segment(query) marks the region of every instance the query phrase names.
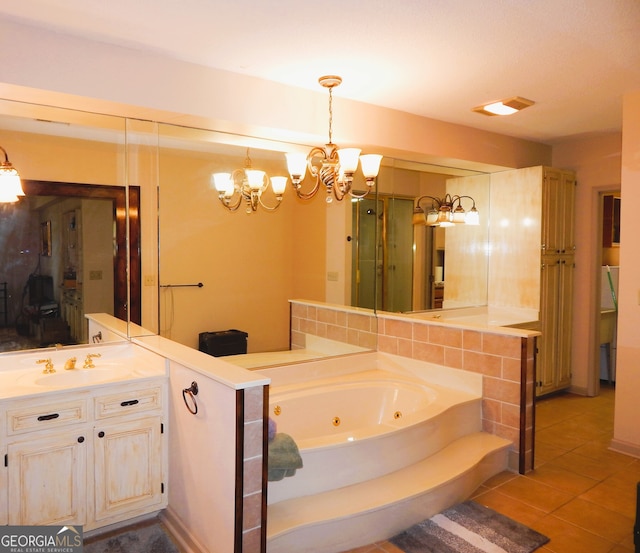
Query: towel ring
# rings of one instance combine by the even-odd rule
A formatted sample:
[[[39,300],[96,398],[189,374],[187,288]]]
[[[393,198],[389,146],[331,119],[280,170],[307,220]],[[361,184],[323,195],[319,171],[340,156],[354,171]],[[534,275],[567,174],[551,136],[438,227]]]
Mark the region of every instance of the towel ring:
[[[198,411],[197,403],[195,397],[198,393],[198,387],[197,382],[193,381],[190,387],[182,390],[183,399],[187,409],[194,415],[196,415]],[[187,395],[190,397],[193,408],[189,403],[187,399]]]

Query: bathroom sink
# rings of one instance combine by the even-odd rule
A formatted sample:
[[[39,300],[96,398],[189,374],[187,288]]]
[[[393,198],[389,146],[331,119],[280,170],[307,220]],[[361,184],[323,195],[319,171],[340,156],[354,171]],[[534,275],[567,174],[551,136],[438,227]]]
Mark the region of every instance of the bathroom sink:
[[[66,371],[60,371],[49,374],[42,374],[36,377],[34,381],[35,385],[46,387],[69,387],[89,385],[108,381],[124,379],[131,376],[131,372],[125,369],[119,368],[109,368],[78,369]]]

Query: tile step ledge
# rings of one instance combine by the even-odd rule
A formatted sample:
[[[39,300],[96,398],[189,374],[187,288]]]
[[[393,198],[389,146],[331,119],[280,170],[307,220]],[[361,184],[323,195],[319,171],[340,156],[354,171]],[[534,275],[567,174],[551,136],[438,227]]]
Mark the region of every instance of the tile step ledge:
[[[426,459],[397,471],[371,480],[314,495],[284,500],[268,506],[267,553],[335,553],[389,538],[396,533],[465,499],[484,481],[507,468],[507,454],[512,442],[490,434],[478,432],[460,438]]]

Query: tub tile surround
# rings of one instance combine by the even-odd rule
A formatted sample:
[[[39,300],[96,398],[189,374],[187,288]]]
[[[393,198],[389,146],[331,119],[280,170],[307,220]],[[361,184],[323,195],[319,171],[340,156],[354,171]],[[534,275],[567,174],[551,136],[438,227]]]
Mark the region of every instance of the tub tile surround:
[[[401,315],[312,302],[291,301],[291,336],[292,346],[304,347],[304,333],[314,334],[358,345],[372,344],[371,348],[380,352],[418,360],[482,376],[483,417],[483,430],[509,440],[513,443],[509,457],[509,468],[523,474],[532,470],[534,461],[534,422],[535,342],[539,332],[497,325],[501,324],[512,325],[535,320],[536,315],[528,310],[488,310],[484,307],[457,311],[457,318],[448,318],[447,312]]]
[[[368,349],[376,349],[377,331],[377,322],[372,310],[353,308],[349,310],[337,306],[313,302],[306,302],[290,301],[291,313],[291,335],[290,339],[291,349],[303,349],[307,348],[306,335],[312,335]]]

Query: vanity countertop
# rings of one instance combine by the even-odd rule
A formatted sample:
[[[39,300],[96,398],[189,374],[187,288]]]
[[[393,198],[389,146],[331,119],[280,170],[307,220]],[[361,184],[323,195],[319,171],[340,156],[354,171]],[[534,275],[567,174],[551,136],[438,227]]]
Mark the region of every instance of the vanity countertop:
[[[0,362],[0,400],[53,392],[60,392],[71,389],[94,388],[109,384],[167,376],[166,363],[162,357],[139,348],[133,348],[129,343],[114,345],[95,346],[91,347],[32,351],[3,356]],[[92,357],[94,368],[83,368],[85,357],[90,353],[97,356]],[[76,358],[76,368],[68,370],[64,368],[66,362],[72,357]],[[55,372],[46,372],[46,362],[50,359]]]

